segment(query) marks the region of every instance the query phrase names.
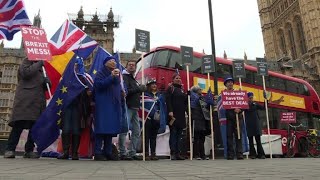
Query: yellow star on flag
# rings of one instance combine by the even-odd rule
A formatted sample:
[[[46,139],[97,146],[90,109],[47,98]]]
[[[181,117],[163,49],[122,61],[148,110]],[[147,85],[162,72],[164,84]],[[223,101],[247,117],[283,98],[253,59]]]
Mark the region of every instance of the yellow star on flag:
[[[62,110],[58,110],[60,111],[56,114],[60,116],[61,116]]]
[[[63,86],[60,90],[63,92],[61,93],[67,93],[67,87]]]
[[[61,105],[62,105],[62,103],[63,99],[58,98],[58,100],[56,102],[58,106]]]
[[[57,125],[60,125],[61,123],[61,119],[60,119],[57,121]]]
[[[94,69],[93,74],[96,74],[98,72],[95,70]]]

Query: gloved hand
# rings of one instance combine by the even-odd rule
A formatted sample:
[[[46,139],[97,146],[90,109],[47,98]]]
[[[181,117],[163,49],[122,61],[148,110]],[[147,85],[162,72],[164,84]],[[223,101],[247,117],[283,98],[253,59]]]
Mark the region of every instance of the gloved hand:
[[[41,60],[37,62],[39,65],[40,66],[44,66],[44,62],[45,61]]]
[[[146,92],[147,90],[147,89],[146,85],[141,84],[140,86],[139,84],[139,88],[140,92]]]
[[[263,95],[264,99],[267,99],[267,95],[266,91],[263,91]]]
[[[51,84],[52,86],[50,79],[47,77],[45,77],[43,83],[46,88],[46,84],[48,84],[51,89]]]

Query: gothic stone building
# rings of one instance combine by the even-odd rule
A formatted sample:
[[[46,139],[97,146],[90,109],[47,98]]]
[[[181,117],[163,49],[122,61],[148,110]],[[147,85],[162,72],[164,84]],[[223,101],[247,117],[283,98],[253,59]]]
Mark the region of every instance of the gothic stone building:
[[[319,95],[320,91],[320,28],[320,0],[257,0],[259,11],[266,55],[267,60],[272,70],[280,72],[284,74],[300,78],[308,81],[317,91]]]

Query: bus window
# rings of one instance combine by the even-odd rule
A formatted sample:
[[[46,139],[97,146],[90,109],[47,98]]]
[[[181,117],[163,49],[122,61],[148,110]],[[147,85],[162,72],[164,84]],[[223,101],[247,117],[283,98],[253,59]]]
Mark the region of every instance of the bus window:
[[[299,91],[300,89],[303,93],[301,94],[308,96],[310,96],[310,93],[306,85],[299,84],[303,87],[299,88]]]
[[[253,84],[260,86],[264,85],[263,84],[262,76],[258,75],[257,72],[253,72],[254,79],[254,83]]]
[[[263,110],[259,110],[258,112],[258,116],[259,116],[262,129],[267,129],[267,123],[266,112]],[[271,119],[273,119],[272,115],[273,111],[273,108],[269,108],[268,111],[269,120],[270,124],[270,128],[274,127],[272,126],[273,120]]]
[[[243,79],[243,82],[251,84],[254,84],[254,75],[252,71],[247,70],[246,73],[246,78]]]
[[[192,66],[191,64],[189,71],[190,69],[190,72],[198,73],[202,73],[201,72],[202,59],[201,59],[194,57],[193,56],[193,61]]]
[[[298,130],[302,130],[306,129],[304,127],[308,127],[309,126],[308,122],[309,122],[308,114],[304,112],[296,112],[296,125],[303,124],[301,125],[305,126],[300,129]]]
[[[232,68],[231,66],[226,64],[222,64],[218,63],[217,66],[217,74],[219,78],[223,78],[227,75],[231,75],[232,77]]]
[[[151,61],[154,54],[155,53],[151,53],[149,54],[145,57],[144,58],[144,69],[149,68],[151,65]],[[140,71],[141,71],[142,67],[142,61],[140,60],[136,65],[136,71],[135,75],[136,74]]]
[[[311,128],[319,130],[318,131],[319,136],[320,134],[320,130],[319,132],[320,128],[320,116],[318,115],[312,115],[312,125],[308,127]]]
[[[172,68],[176,69],[176,68],[180,70],[185,69],[182,65],[181,54],[176,52],[171,51],[171,53],[169,53],[169,67]]]
[[[161,51],[157,51],[153,61],[152,64],[154,66],[160,66],[167,67],[168,65],[168,57],[169,51],[167,50],[163,50]]]
[[[283,90],[281,91],[286,91],[285,81],[286,80],[282,79],[276,77],[270,76],[269,79],[269,87],[274,89]]]

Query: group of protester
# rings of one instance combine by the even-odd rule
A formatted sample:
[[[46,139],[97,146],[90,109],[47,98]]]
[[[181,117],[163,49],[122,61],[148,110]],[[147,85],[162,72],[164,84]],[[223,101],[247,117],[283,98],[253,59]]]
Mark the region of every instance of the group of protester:
[[[202,89],[198,86],[191,87],[190,91],[183,91],[180,73],[173,73],[172,80],[165,92],[158,91],[156,79],[151,79],[144,85],[137,82],[134,75],[136,71],[136,61],[128,61],[126,69],[120,72],[114,57],[110,56],[103,61],[104,66],[98,71],[94,80],[93,89],[87,88],[74,99],[62,113],[62,119],[60,125],[62,132],[61,136],[63,152],[57,159],[69,159],[71,150],[71,160],[79,160],[78,152],[81,133],[84,128],[93,124],[94,128],[94,160],[102,161],[107,160],[141,160],[137,153],[141,131],[138,112],[140,107],[140,99],[142,93],[156,101],[145,122],[145,144],[146,160],[158,160],[156,153],[156,142],[159,126],[159,94],[165,95],[167,117],[167,124],[170,129],[170,137],[169,141],[171,160],[182,160],[186,159],[182,154],[182,134],[187,125],[186,120],[188,108],[188,95],[191,99],[191,114],[194,143],[193,142],[194,155],[195,159],[209,159],[205,155],[204,147],[205,137],[210,134],[210,106],[214,105],[213,101],[207,100],[202,94]],[[19,68],[19,80],[14,102],[12,117],[9,124],[12,128],[4,156],[6,158],[15,158],[15,150],[23,129],[30,129],[25,148],[24,158],[40,158],[39,154],[34,152],[35,145],[30,132],[33,125],[46,107],[46,101],[45,96],[46,86],[51,81],[42,73],[43,61],[36,62],[25,59]],[[227,120],[227,159],[234,159],[234,150],[233,145],[235,140],[237,159],[243,159],[241,138],[237,138],[236,119],[236,114],[240,114],[244,111],[250,146],[250,158],[265,158],[261,142],[261,129],[257,110],[264,108],[253,101],[253,93],[248,93],[250,107],[248,110],[234,109],[225,111]],[[122,118],[127,118],[131,131],[128,152],[125,145],[128,133],[121,130]],[[83,63],[77,62],[77,75],[83,84],[88,84],[87,75],[84,71]],[[112,153],[112,138],[118,136],[119,156]],[[227,90],[233,90],[234,79],[227,77],[224,81]],[[256,138],[258,155],[254,149],[253,136]],[[243,122],[242,116],[239,115],[241,127]]]

